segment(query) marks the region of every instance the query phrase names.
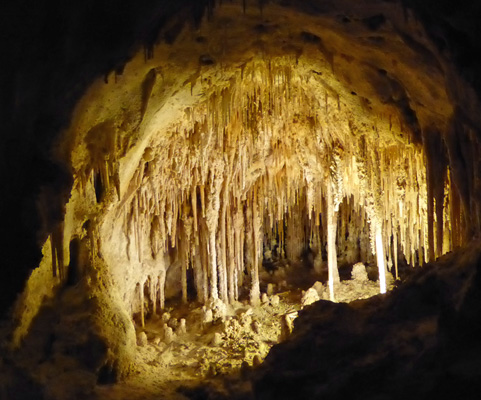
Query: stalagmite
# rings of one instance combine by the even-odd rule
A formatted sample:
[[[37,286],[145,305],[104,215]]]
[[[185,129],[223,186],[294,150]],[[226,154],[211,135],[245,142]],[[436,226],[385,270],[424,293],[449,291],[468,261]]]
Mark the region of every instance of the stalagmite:
[[[386,293],[386,272],[385,259],[383,245],[382,231],[381,226],[381,222],[376,225],[376,252],[379,275],[380,292],[381,294]]]
[[[187,265],[188,261],[184,259],[181,262],[181,270],[182,268],[181,275],[181,279],[182,297],[182,301],[185,305],[186,304],[188,300],[187,285]]]
[[[208,225],[209,242],[208,245],[209,263],[210,285],[210,298],[214,300],[218,299],[218,279],[217,260],[216,237],[217,222],[219,206],[219,203],[216,192],[213,189],[209,197],[208,202],[209,202],[207,214],[207,218],[209,222]]]
[[[336,235],[337,223],[337,214],[334,208],[334,199],[332,185],[329,179],[327,183],[327,243],[329,284],[330,298],[331,301],[335,301],[334,286],[340,281],[339,274],[337,267]]]

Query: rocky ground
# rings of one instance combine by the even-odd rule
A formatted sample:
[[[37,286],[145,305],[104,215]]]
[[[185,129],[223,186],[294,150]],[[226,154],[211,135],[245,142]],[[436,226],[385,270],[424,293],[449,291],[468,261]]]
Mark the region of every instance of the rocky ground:
[[[232,377],[187,391],[190,399],[287,399],[422,399],[449,398],[478,399],[481,391],[481,347],[479,339],[481,332],[481,245],[476,243],[465,249],[444,256],[435,263],[426,265],[399,287],[386,295],[376,296],[370,299],[338,304],[321,300],[299,312],[292,335],[285,341],[272,349],[262,365],[249,370],[241,377]]]
[[[219,300],[204,305],[194,302],[183,304],[177,299],[170,300],[163,311],[156,315],[148,314],[143,329],[138,318],[134,317],[136,331],[119,336],[119,327],[133,330],[128,320],[132,317],[114,306],[118,300],[109,298],[107,289],[98,290],[109,284],[107,278],[101,276],[84,280],[81,284],[65,289],[59,296],[59,302],[46,301],[19,349],[10,348],[8,326],[3,327],[0,361],[0,399],[32,400],[123,399],[179,400],[188,398],[207,382],[215,387],[215,392],[225,392],[224,383],[231,379],[247,378],[253,369],[261,365],[273,346],[289,338],[298,314],[318,300],[330,298],[324,276],[315,275],[314,270],[302,263],[292,264],[280,259],[276,264],[261,270],[262,293],[260,305],[252,306],[248,300],[248,288],[244,291],[239,302],[228,306]],[[336,302],[348,302],[360,298],[367,298],[379,293],[378,282],[368,278],[368,273],[362,264],[352,270],[341,274],[343,281],[336,286]],[[86,299],[82,294],[86,292],[85,285],[98,285],[96,296]],[[128,359],[128,366],[115,364]],[[109,338],[109,348],[105,347],[105,337]],[[128,367],[128,374],[117,376]]]
[[[272,272],[263,271],[263,278],[265,289],[260,306],[253,307],[246,301],[227,306],[220,301],[212,302],[206,306],[193,303],[182,305],[174,303],[160,315],[147,321],[144,329],[137,327],[137,348],[135,370],[125,382],[113,385],[98,385],[96,391],[96,397],[104,399],[183,399],[196,393],[198,383],[211,382],[220,391],[224,390],[222,382],[227,377],[236,378],[248,376],[252,370],[260,365],[274,345],[288,338],[299,311],[321,298],[329,298],[328,288],[320,282],[316,282],[305,291],[298,286],[305,287],[315,279],[314,275],[306,274],[301,281],[295,279],[299,270],[286,264]],[[378,283],[368,279],[363,265],[360,275],[351,280],[342,281],[336,288],[336,301],[348,302],[360,298],[370,297],[378,293],[379,289]],[[292,286],[294,280],[296,285]]]

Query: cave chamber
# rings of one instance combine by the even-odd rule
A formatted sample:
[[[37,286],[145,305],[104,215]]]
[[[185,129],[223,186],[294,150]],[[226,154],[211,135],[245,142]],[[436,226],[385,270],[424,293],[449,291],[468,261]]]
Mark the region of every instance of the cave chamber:
[[[89,370],[82,385],[113,383],[132,375],[151,376],[138,364],[150,365],[159,375],[172,358],[183,358],[184,335],[196,334],[207,347],[224,347],[224,361],[202,362],[213,355],[205,349],[182,364],[198,379],[260,363],[276,340],[257,345],[265,323],[255,309],[272,309],[277,319],[274,337],[285,339],[299,310],[316,300],[349,301],[357,297],[341,286],[355,269],[370,294],[385,293],[413,267],[419,267],[465,245],[479,228],[477,118],[472,115],[474,94],[460,90],[465,83],[413,10],[395,2],[312,2],[300,5],[277,1],[255,4],[232,1],[207,8],[203,17],[191,22],[184,10],[170,16],[152,41],[90,84],[74,106],[68,126],[58,135],[51,150],[52,156],[73,177],[71,187],[62,194],[47,186],[39,192],[37,202],[45,234],[40,265],[32,272],[13,309],[14,321],[9,346],[19,352],[19,368],[34,369],[35,381],[48,386],[54,369],[61,365],[64,371]],[[251,351],[228,348],[222,343],[243,341],[234,330],[251,337]],[[65,395],[58,383],[45,392],[46,399]]]

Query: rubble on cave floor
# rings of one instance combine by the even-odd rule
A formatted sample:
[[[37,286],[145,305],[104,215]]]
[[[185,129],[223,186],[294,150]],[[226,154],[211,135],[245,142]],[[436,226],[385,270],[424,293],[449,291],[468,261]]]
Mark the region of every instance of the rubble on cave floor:
[[[447,255],[415,272],[409,279],[389,294],[347,304],[319,302],[300,312],[295,329],[289,339],[272,349],[264,363],[241,377],[207,382],[193,388],[187,388],[183,392],[189,399],[234,400],[273,399],[277,400],[308,399],[426,399],[449,398],[478,399],[480,390],[481,347],[479,341],[481,326],[479,299],[481,294],[481,246],[479,241]]]
[[[320,299],[329,300],[329,291],[325,284],[317,281],[307,290],[292,286],[288,283],[296,273],[296,268],[288,266],[277,270],[276,274],[264,272],[265,283],[260,305],[252,307],[246,299],[227,306],[220,300],[210,301],[206,306],[193,302],[188,304],[170,303],[163,312],[146,320],[145,328],[137,327],[137,351],[134,371],[126,381],[113,387],[99,386],[97,391],[101,398],[143,398],[160,390],[170,399],[184,398],[174,389],[193,387],[206,380],[244,374],[252,368],[262,363],[272,346],[287,338],[293,329],[293,323],[299,310]],[[379,293],[379,282],[369,281],[366,274],[342,281],[336,288],[336,299],[340,302],[348,302],[361,298],[367,298]],[[303,281],[304,286],[314,280],[314,276],[307,274]]]

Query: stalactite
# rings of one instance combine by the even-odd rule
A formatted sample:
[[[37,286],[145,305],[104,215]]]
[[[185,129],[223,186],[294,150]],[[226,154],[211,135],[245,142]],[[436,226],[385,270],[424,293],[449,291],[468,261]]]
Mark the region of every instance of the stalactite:
[[[461,208],[460,199],[448,176],[435,182],[426,167],[425,149],[414,143],[402,148],[388,139],[385,130],[397,132],[396,115],[389,115],[389,125],[374,121],[371,128],[362,123],[343,106],[345,99],[326,83],[325,78],[299,76],[292,58],[248,61],[218,89],[209,85],[210,78],[198,82],[206,96],[185,111],[186,118],[170,126],[148,144],[156,158],[143,157],[129,187],[118,207],[124,214],[124,234],[129,245],[125,252],[141,260],[150,257],[143,240],[150,237],[151,258],[159,260],[169,252],[180,262],[182,298],[187,301],[187,270],[192,267],[198,302],[219,299],[231,303],[238,299],[245,277],[249,276],[251,302],[259,301],[259,270],[263,247],[270,248],[275,241],[280,257],[297,258],[307,246],[320,254],[313,265],[321,273],[323,249],[327,247],[330,295],[334,299],[334,288],[340,277],[337,268],[337,253],[344,258],[338,262],[377,261],[380,271],[380,289],[385,290],[385,257],[398,278],[399,256],[414,264],[428,258],[426,252],[435,250],[435,257],[462,243],[465,222],[460,220]],[[106,186],[112,180],[114,164],[103,159],[103,165],[95,164]],[[159,283],[150,289],[163,308],[165,276],[159,273]],[[428,194],[426,188],[436,182]],[[307,78],[312,85],[304,85]]]

